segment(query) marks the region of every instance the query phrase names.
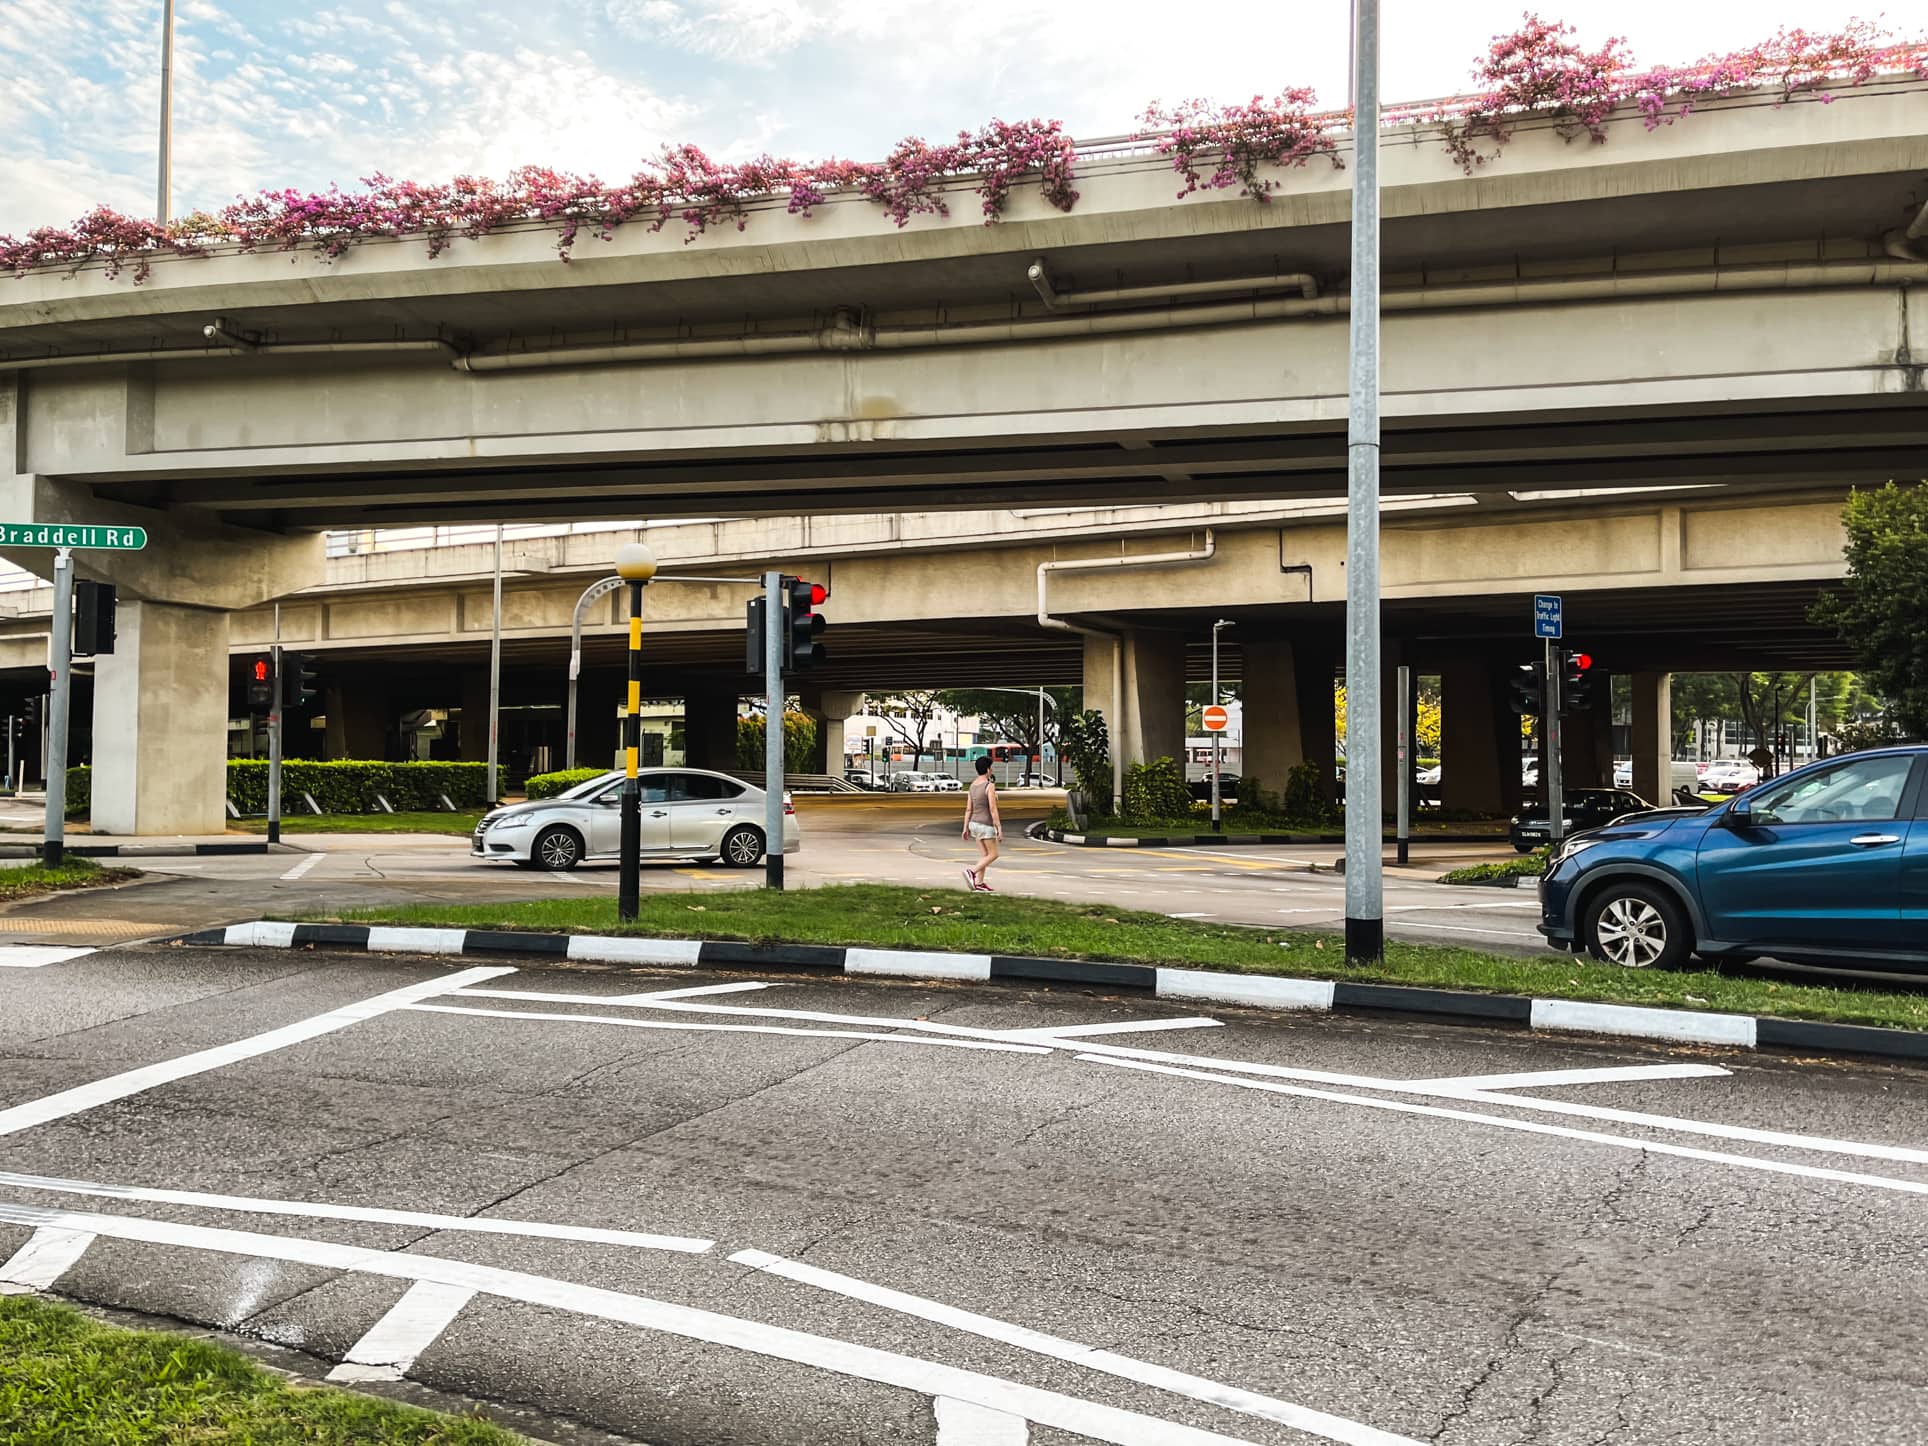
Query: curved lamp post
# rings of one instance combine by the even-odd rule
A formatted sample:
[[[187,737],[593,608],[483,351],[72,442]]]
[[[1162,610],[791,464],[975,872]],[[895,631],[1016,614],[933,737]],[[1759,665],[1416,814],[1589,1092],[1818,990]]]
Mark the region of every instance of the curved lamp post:
[[[640,879],[640,786],[638,770],[640,735],[641,632],[644,588],[655,575],[657,564],[653,552],[643,543],[629,543],[617,548],[615,559],[616,574],[627,584],[629,608],[627,704],[624,723],[625,780],[621,792],[619,919],[635,920],[639,907]]]

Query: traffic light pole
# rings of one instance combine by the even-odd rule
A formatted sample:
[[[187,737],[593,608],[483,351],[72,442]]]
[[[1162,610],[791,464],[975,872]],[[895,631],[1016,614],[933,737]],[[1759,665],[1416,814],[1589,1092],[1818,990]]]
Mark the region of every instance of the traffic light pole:
[[[625,775],[620,801],[619,919],[629,921],[637,918],[640,901],[640,790],[639,767],[640,736],[641,634],[643,582],[628,582],[629,623],[628,646],[628,686],[623,728]]]
[[[63,546],[56,550],[49,664],[50,679],[46,765],[46,801],[43,861],[51,868],[62,863],[64,856],[64,828],[71,672],[73,577],[73,550]]]
[[[785,752],[784,719],[785,692],[781,674],[785,623],[783,574],[772,572],[764,575],[765,678],[766,682],[765,799],[766,887],[781,891],[784,886],[784,814],[783,795]]]
[[[1545,695],[1544,729],[1546,759],[1543,770],[1543,793],[1547,807],[1550,839],[1557,844],[1564,836],[1560,706],[1563,664],[1560,652],[1552,639],[1544,643]]]
[[[279,640],[280,622],[280,605],[275,604],[274,639],[271,649],[272,689],[268,719],[269,753],[267,840],[271,846],[280,840],[282,793],[282,719],[283,697],[282,684],[283,662]]]
[[[1397,769],[1396,859],[1399,866],[1407,866],[1410,858],[1410,838],[1416,758],[1416,704],[1411,666],[1401,664],[1397,670],[1397,695],[1396,704],[1398,720]]]

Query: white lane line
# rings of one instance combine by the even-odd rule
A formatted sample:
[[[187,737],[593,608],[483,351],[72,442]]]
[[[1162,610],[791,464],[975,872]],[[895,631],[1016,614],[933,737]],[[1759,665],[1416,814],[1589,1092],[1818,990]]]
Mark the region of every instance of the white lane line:
[[[1222,1027],[1222,1021],[1207,1017],[1186,1017],[1166,1019],[1126,1020],[1080,1025],[1062,1025],[1007,1031],[1005,1037],[1016,1040],[1033,1040],[1047,1044],[1054,1039],[1067,1039],[1110,1034],[1152,1032],[1156,1031]]]
[[[1207,912],[1174,912],[1168,914],[1168,917],[1176,919],[1201,919],[1213,917]]]
[[[427,1280],[544,1308],[604,1319],[887,1385],[933,1398],[940,1395],[1118,1446],[1255,1446],[1243,1440],[928,1360],[609,1289],[428,1255],[381,1251],[311,1239],[187,1225],[145,1218],[61,1211],[0,1202],[0,1222],[87,1232],[112,1238],[274,1260],[409,1281]]]
[[[1306,1407],[1094,1347],[760,1251],[744,1250],[727,1257],[731,1262],[942,1325],[1220,1407],[1278,1422],[1350,1446],[1413,1446],[1409,1439]]]
[[[77,1262],[95,1237],[93,1233],[66,1227],[42,1226],[35,1229],[29,1240],[0,1267],[0,1294],[50,1290],[62,1275]]]
[[[92,948],[10,944],[0,946],[0,968],[38,968],[65,962],[97,952]]]
[[[1603,1144],[1613,1147],[1777,1173],[1874,1187],[1905,1193],[1928,1195],[1928,1182],[1919,1182],[1731,1154],[1661,1142],[1402,1101],[1361,1096],[1082,1053],[1079,1060],[1262,1091],[1437,1118],[1457,1120],[1501,1128]],[[1508,1102],[1505,1096],[1494,1096],[1495,1102]]]
[[[1435,1078],[1411,1081],[1405,1088],[1417,1091],[1445,1093],[1671,1079],[1726,1077],[1732,1072],[1720,1066],[1700,1064],[1655,1065],[1586,1068]]]
[[[715,1241],[697,1238],[480,1216],[464,1216],[333,1203],[236,1196],[170,1189],[129,1186],[0,1171],[0,1187],[177,1205],[242,1213],[390,1224],[434,1230],[562,1240],[689,1253],[705,1253]]]
[[[292,881],[300,879],[316,868],[327,857],[325,853],[316,852],[292,866],[280,876],[282,881]]]
[[[930,1038],[908,1033],[900,1034],[758,1025],[629,1019],[597,1015],[499,1009],[481,1009],[429,1004],[407,1006],[412,1011],[499,1018],[603,1025],[672,1031],[725,1032],[852,1039],[1010,1053],[1045,1054],[1052,1052],[1047,1047],[997,1041]]]
[[[1231,1059],[1092,1043],[1069,1046],[1097,1055],[1343,1087],[1403,1093],[1570,1115],[1664,1130],[1838,1154],[1928,1164],[1928,1150],[1795,1134],[1628,1111],[1532,1096],[1468,1093],[1458,1087],[1274,1065]],[[770,1008],[752,1008],[670,1000],[636,1007],[926,1032],[955,1037],[996,1041],[1008,1038],[1007,1032],[917,1020]],[[471,988],[460,991],[464,997],[484,995],[551,1002],[608,1004],[609,997]],[[1245,978],[1264,985],[1267,976],[1228,976],[1234,984]],[[1283,980],[1280,985],[1308,982]]]
[[[772,987],[769,983],[748,981],[614,996],[608,1002],[633,1005],[660,1000],[671,1000],[700,996],[762,990]],[[513,997],[513,991],[500,991],[506,997]]]
[[[328,1373],[327,1380],[342,1382],[398,1381],[404,1377],[420,1355],[449,1325],[474,1296],[474,1289],[432,1281],[418,1281],[411,1285],[396,1304],[349,1349],[342,1363]]]
[[[940,1396],[934,1399],[937,1446],[1026,1446],[1029,1437],[1028,1424],[1022,1418],[953,1398]]]
[[[0,1137],[49,1122],[188,1077],[299,1044],[435,996],[517,971],[508,966],[487,966],[442,975],[332,1010],[275,1030],[118,1074],[0,1111]]]

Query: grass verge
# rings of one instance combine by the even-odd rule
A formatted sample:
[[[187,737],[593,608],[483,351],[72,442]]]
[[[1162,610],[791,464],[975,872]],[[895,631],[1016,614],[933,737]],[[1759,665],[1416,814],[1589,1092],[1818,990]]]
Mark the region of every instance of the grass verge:
[[[434,811],[403,811],[392,814],[345,815],[285,815],[281,821],[282,834],[371,833],[422,833],[464,836],[471,834],[482,816],[481,811],[448,812]],[[251,818],[235,822],[232,827],[245,832],[266,834],[267,820]]]
[[[1017,897],[886,885],[854,884],[771,893],[763,890],[645,893],[635,922],[618,921],[615,900],[560,898],[518,903],[395,906],[328,916],[346,921],[405,925],[849,945],[1092,959],[1747,1013],[1928,1030],[1928,994],[1889,988],[1815,985],[1703,971],[1631,971],[1562,955],[1527,958],[1498,956],[1455,946],[1387,941],[1384,965],[1370,970],[1348,969],[1337,937],[1277,929],[1242,928],[1168,918],[1164,915]]]
[[[1453,870],[1441,876],[1440,882],[1450,884],[1477,884],[1506,879],[1538,878],[1543,874],[1550,852],[1550,848],[1543,848],[1502,861],[1477,864]]]
[[[37,863],[17,868],[0,868],[0,903],[13,902],[71,889],[124,882],[139,877],[139,870],[125,867],[105,867],[83,856],[69,855],[58,866],[52,867]]]
[[[329,1446],[369,1443],[415,1446],[515,1446],[525,1440],[484,1421],[455,1417],[335,1389],[293,1383],[272,1374],[231,1349],[171,1333],[118,1328],[95,1321],[70,1308],[24,1296],[0,1297],[0,1441],[85,1446]]]

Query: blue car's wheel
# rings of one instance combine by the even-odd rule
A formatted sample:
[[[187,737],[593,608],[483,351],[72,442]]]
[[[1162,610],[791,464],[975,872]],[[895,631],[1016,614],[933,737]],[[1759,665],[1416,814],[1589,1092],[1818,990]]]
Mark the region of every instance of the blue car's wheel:
[[[1660,889],[1634,882],[1609,882],[1587,901],[1584,935],[1590,954],[1604,962],[1632,968],[1675,968],[1691,953],[1692,942],[1687,922],[1678,904]]]

